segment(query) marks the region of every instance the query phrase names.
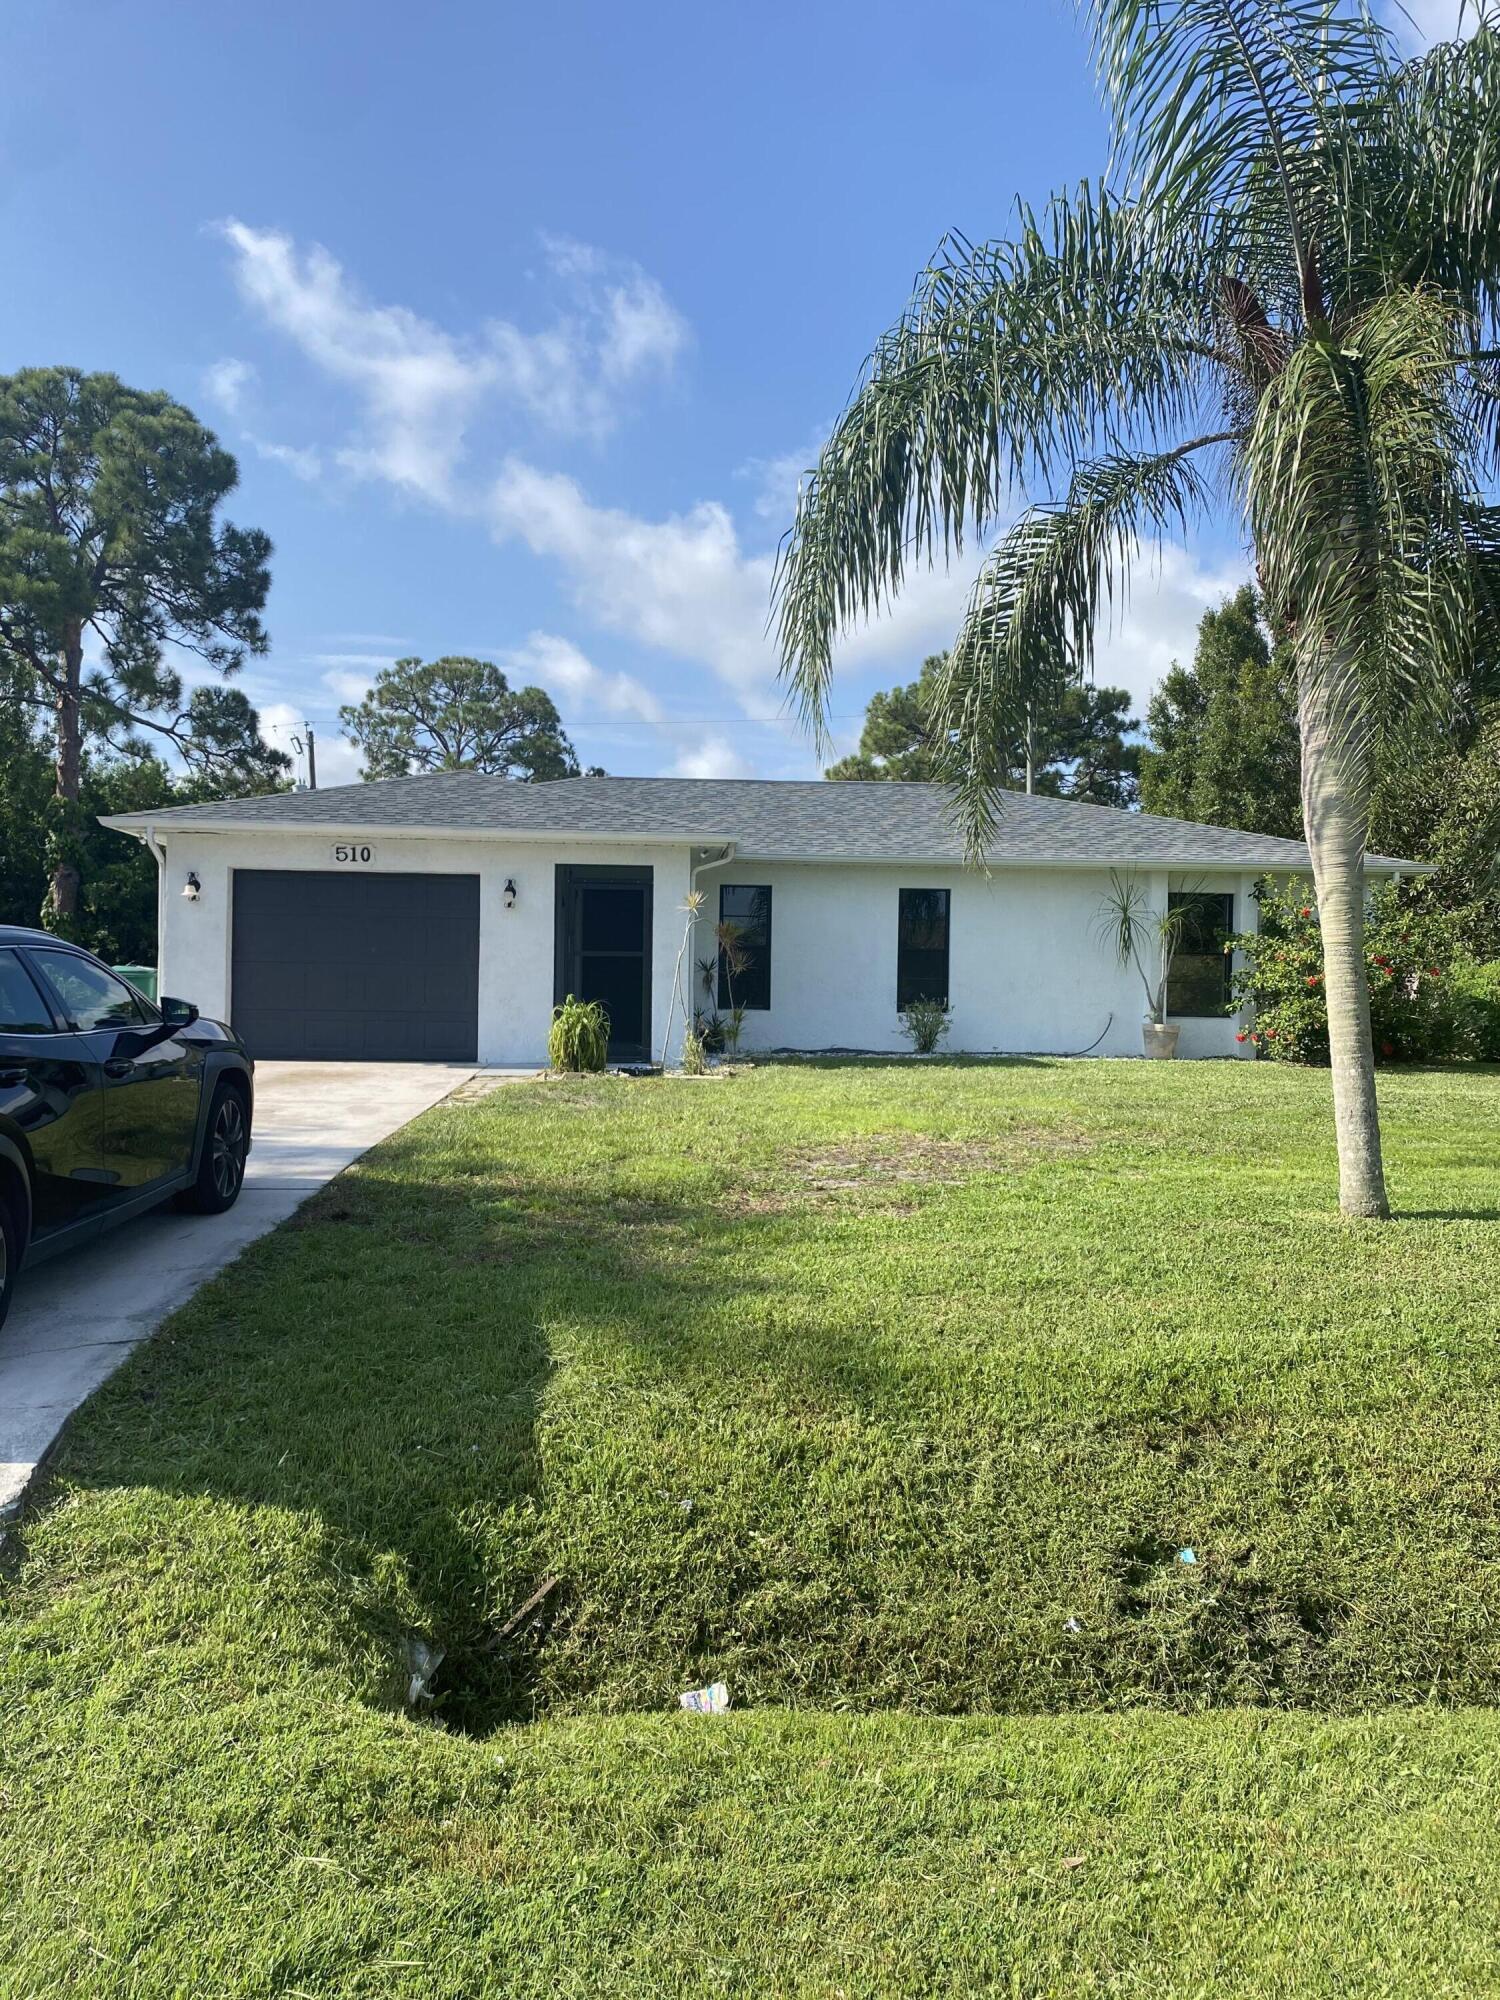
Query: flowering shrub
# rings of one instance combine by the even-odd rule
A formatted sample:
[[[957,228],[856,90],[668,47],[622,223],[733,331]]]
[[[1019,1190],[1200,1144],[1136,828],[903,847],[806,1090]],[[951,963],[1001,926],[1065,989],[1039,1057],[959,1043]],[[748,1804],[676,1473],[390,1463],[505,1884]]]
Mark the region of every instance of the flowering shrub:
[[[1451,921],[1442,911],[1413,906],[1392,883],[1375,887],[1367,909],[1365,952],[1376,1062],[1423,1062],[1479,1052],[1465,1026],[1450,977],[1456,955]],[[1286,1061],[1327,1063],[1329,1047],[1321,936],[1316,911],[1306,884],[1266,882],[1258,890],[1260,930],[1228,939],[1225,947],[1243,955],[1232,982],[1232,1010],[1254,1006],[1253,1025],[1237,1034],[1265,1056]]]

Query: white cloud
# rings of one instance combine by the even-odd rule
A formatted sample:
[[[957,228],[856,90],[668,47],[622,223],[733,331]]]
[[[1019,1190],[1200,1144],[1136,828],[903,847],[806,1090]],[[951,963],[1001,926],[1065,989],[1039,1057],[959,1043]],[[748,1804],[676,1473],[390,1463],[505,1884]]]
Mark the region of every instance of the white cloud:
[[[497,656],[511,680],[535,681],[556,699],[561,695],[576,705],[597,707],[610,715],[653,723],[664,721],[666,713],[660,700],[641,681],[621,671],[610,673],[599,668],[570,640],[540,631],[531,632],[522,646],[505,650]]]
[[[644,372],[669,369],[690,341],[690,328],[665,295],[660,285],[631,260],[616,258],[575,238],[543,232],[540,240],[552,274],[571,284],[600,322],[599,356],[605,380],[621,384]]]
[[[660,286],[643,272],[635,272],[622,283],[605,287],[605,322],[600,344],[601,369],[607,383],[624,384],[649,371],[668,372],[688,342],[688,325],[667,299]]]
[[[825,431],[802,448],[768,458],[752,457],[737,468],[735,477],[753,481],[757,489],[752,503],[756,516],[785,528],[791,524],[800,487],[816,462],[826,435]]]
[[[320,454],[315,447],[297,447],[265,440],[246,430],[242,436],[262,459],[286,466],[300,480],[310,483],[321,478],[323,468]]]
[[[302,250],[288,234],[229,220],[221,229],[234,254],[234,276],[242,296],[326,374],[349,387],[362,403],[362,435],[339,455],[346,468],[443,504],[454,504],[456,476],[469,427],[482,406],[492,399],[508,402],[549,428],[568,434],[602,436],[617,418],[619,391],[646,372],[669,370],[687,340],[687,327],[655,282],[635,265],[612,260],[582,244],[548,245],[550,266],[569,288],[568,306],[551,325],[530,333],[504,318],[489,322],[479,337],[458,336],[403,306],[372,303],[328,251],[316,243]]]
[[[672,775],[688,778],[726,778],[755,776],[755,768],[723,736],[715,735],[707,738],[694,748],[682,750],[677,756]]]
[[[235,278],[242,295],[326,373],[356,389],[364,402],[369,442],[342,455],[346,463],[434,499],[446,498],[468,418],[496,372],[493,357],[471,350],[405,307],[366,304],[332,255],[316,244],[303,255],[289,236],[230,220],[222,229],[235,254]]]
[[[508,459],[491,493],[491,521],[498,539],[515,539],[562,565],[580,609],[598,625],[686,660],[707,666],[734,692],[748,715],[768,719],[783,711],[774,635],[767,631],[773,558],[743,550],[730,514],[719,501],[702,501],[685,513],[654,520],[592,504],[574,479]],[[917,571],[891,612],[852,633],[839,648],[839,666],[863,669],[890,663],[912,676],[924,653],[947,643],[958,620],[977,558],[955,573]]]
[[[1243,563],[1206,567],[1182,546],[1170,543],[1141,555],[1129,598],[1112,619],[1102,619],[1097,632],[1094,677],[1099,684],[1125,687],[1131,693],[1137,714],[1143,717],[1146,703],[1174,660],[1186,664],[1193,658],[1200,618],[1249,579]]]
[[[369,693],[373,677],[370,673],[334,669],[322,674],[322,684],[338,697],[341,702],[357,704]]]
[[[238,414],[243,404],[245,394],[256,378],[256,372],[252,364],[241,359],[227,357],[217,361],[205,370],[203,377],[204,390],[210,399],[231,415]]]

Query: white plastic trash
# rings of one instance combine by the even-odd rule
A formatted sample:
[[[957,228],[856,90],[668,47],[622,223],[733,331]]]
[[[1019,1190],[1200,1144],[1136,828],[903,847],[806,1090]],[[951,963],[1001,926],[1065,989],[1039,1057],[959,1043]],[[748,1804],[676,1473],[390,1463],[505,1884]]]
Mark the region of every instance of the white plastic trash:
[[[704,1687],[687,1691],[679,1695],[679,1705],[684,1710],[696,1713],[717,1714],[727,1711],[730,1704],[729,1692],[726,1683],[717,1682]]]

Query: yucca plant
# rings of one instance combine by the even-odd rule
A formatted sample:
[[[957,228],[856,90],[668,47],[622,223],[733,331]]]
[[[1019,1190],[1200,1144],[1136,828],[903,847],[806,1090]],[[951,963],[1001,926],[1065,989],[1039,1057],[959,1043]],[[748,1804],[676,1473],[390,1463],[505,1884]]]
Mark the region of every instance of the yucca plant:
[[[1041,215],[1022,205],[1009,241],[945,244],[897,325],[882,339],[803,490],[777,573],[783,670],[821,739],[835,635],[898,591],[908,570],[1002,528],[1020,491],[1050,493],[998,534],[934,693],[933,736],[945,753],[971,855],[983,855],[995,825],[1010,748],[1038,689],[1090,671],[1095,620],[1120,594],[1144,546],[1226,504],[1243,517],[1272,627],[1297,664],[1305,822],[1322,921],[1342,1207],[1353,1216],[1386,1216],[1362,944],[1363,864],[1372,772],[1448,712],[1491,612],[1500,515],[1486,497],[1500,442],[1497,283],[1500,278],[1500,11],[1482,0],[1473,36],[1404,63],[1361,0],[1087,0],[1099,72],[1115,123],[1116,181],[1059,195]]]
[[[563,1072],[601,1072],[608,1066],[609,1016],[602,1003],[597,1001],[580,1001],[569,993],[564,1002],[554,1008],[548,1043],[549,1062],[553,1070]]]

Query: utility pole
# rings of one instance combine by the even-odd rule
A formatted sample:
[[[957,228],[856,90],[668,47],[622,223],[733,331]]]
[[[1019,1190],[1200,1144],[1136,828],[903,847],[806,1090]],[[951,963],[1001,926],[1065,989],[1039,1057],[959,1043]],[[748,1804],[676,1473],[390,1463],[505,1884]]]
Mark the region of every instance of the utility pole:
[[[1025,793],[1030,796],[1033,791],[1034,770],[1033,759],[1033,701],[1028,698],[1026,705],[1025,744]]]
[[[308,789],[313,790],[317,789],[317,782],[314,729],[309,721],[304,724],[308,763]]]

